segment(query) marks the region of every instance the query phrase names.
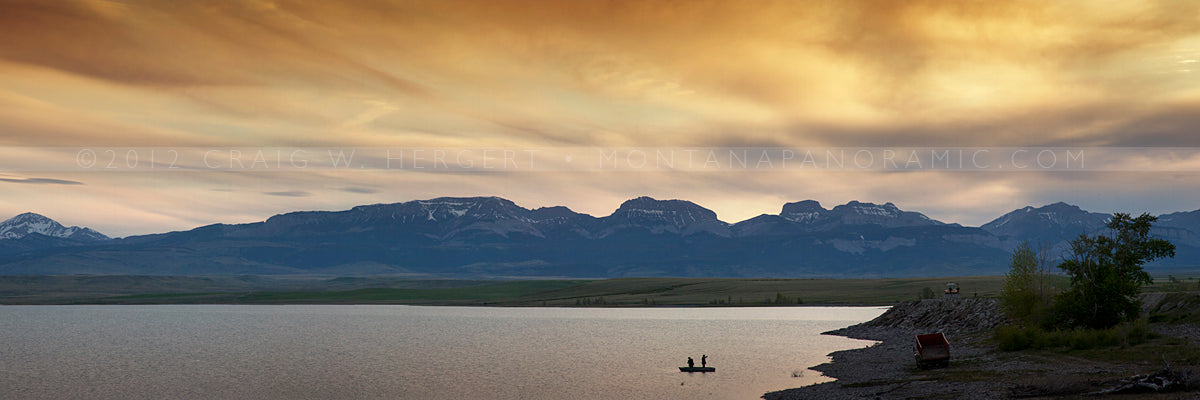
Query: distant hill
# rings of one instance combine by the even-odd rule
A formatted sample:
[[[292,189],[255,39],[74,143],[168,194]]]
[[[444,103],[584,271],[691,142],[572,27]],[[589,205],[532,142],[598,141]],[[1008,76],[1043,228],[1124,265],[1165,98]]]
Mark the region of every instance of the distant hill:
[[[902,210],[891,203],[877,204],[854,201],[828,209],[811,200],[785,204],[778,215],[766,214],[733,224],[720,221],[714,212],[686,200],[659,200],[644,196],[626,201],[610,215],[598,218],[562,207],[527,209],[499,197],[447,198],[369,205],[333,212],[295,212],[273,216],[262,222],[235,225],[217,224],[184,231],[108,240],[103,235],[64,246],[35,246],[27,250],[0,254],[0,274],[120,274],[189,275],[272,274],[385,275],[456,278],[673,276],[688,277],[890,277],[998,274],[1006,271],[1011,249],[1024,240],[1060,245],[1081,233],[1092,233],[1103,226],[1108,214],[1090,213],[1063,203],[1019,209],[977,228],[939,222],[917,212]],[[1157,234],[1178,236],[1181,255],[1196,250],[1196,212],[1165,215]],[[1180,265],[1179,259],[1162,265]]]

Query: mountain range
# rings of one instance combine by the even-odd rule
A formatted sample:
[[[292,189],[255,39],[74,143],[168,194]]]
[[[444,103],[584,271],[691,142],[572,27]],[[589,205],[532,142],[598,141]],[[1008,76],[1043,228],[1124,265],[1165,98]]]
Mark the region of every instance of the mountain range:
[[[1005,273],[1012,248],[1023,241],[1047,244],[1055,256],[1063,252],[1070,238],[1101,231],[1110,214],[1094,213],[1063,203],[1017,209],[977,228],[934,220],[918,212],[904,211],[891,203],[877,204],[853,201],[827,209],[814,200],[784,204],[779,214],[765,214],[733,224],[720,221],[714,212],[689,201],[640,197],[626,201],[611,215],[596,218],[561,206],[527,209],[499,197],[443,198],[389,204],[364,205],[343,211],[307,211],[275,215],[262,222],[232,225],[216,224],[185,231],[111,239],[89,228],[66,227],[38,214],[24,213],[0,224],[0,274],[128,274],[151,275],[304,274],[341,275],[389,275],[419,277],[611,277],[634,276],[745,277],[881,277],[978,275]],[[1177,257],[1151,265],[1155,268],[1179,268],[1200,265],[1200,212],[1162,214],[1153,233],[1177,244]]]

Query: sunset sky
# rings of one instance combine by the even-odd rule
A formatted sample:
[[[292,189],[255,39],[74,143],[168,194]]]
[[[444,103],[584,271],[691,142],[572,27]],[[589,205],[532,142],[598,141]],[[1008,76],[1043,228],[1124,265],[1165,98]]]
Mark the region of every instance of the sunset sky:
[[[948,222],[976,226],[1019,207],[1065,201],[1097,212],[1173,212],[1200,208],[1200,1],[598,1],[214,1],[0,0],[0,194],[0,220],[27,211],[119,236],[188,229],[207,224],[253,222],[290,210],[331,210],[444,196],[501,196],[527,208],[560,205],[597,216],[608,215],[625,199],[641,196],[687,199],[714,210],[727,223],[778,211],[785,202],[814,199],[829,207],[852,200],[886,202]],[[969,149],[1077,149],[1093,158],[1108,148],[1125,149],[1120,160],[1101,159],[1080,170],[950,170],[761,169],[678,170],[545,167],[482,172],[379,168],[196,168],[164,171],[145,168],[148,149],[179,155],[246,153],[288,154],[300,149],[311,156],[348,147],[366,154],[441,149],[537,150],[539,162],[582,163],[589,149],[806,149]],[[139,168],[110,170],[96,167],[81,155],[96,154],[98,164],[127,161],[130,150],[138,154]]]

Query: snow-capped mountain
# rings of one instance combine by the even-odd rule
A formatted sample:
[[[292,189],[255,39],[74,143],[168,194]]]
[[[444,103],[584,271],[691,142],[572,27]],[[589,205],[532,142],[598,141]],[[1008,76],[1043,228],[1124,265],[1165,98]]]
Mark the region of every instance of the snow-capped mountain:
[[[680,200],[658,200],[644,196],[626,201],[611,215],[601,219],[603,229],[596,235],[601,237],[608,236],[621,229],[634,228],[646,229],[655,234],[667,232],[679,234],[686,236],[703,232],[724,237],[731,236],[729,225],[719,220],[715,212],[688,201]]]
[[[838,226],[873,225],[888,228],[942,225],[944,223],[929,218],[923,214],[915,212],[903,211],[890,202],[881,205],[872,203],[864,203],[856,201],[852,201],[844,205],[836,206],[819,219],[818,223],[825,226],[825,230]]]
[[[788,203],[784,205],[779,216],[789,221],[804,224],[811,224],[823,218],[829,211],[820,205],[819,201],[811,200],[806,200],[798,202]]]
[[[626,201],[609,216],[595,217],[560,206],[528,209],[500,197],[445,197],[433,199],[359,206],[343,211],[310,211],[281,214],[256,223],[230,225],[216,224],[190,230],[96,242],[104,236],[84,228],[67,228],[35,214],[19,216],[0,224],[0,235],[24,238],[0,240],[0,274],[134,274],[169,275],[256,274],[397,275],[427,277],[610,277],[633,276],[754,277],[943,276],[1004,273],[1013,247],[1021,241],[1044,242],[1059,248],[1080,233],[1095,234],[1111,216],[1062,203],[1017,209],[979,228],[942,223],[917,212],[905,211],[891,203],[876,204],[854,201],[827,209],[813,199],[785,204],[779,214],[765,214],[731,225],[718,219],[714,212],[692,202],[639,197]],[[1161,266],[1191,266],[1200,256],[1200,210],[1162,216],[1153,233],[1177,243],[1177,257]]]
[[[1195,257],[1185,246],[1193,249],[1200,250],[1200,209],[1189,212],[1178,212],[1160,215],[1154,224],[1151,234],[1168,240],[1177,246],[1177,257]]]
[[[239,237],[322,237],[341,234],[373,234],[396,238],[416,235],[439,240],[493,235],[502,238],[514,234],[544,237],[543,228],[551,229],[591,218],[582,214],[574,213],[565,207],[531,210],[523,208],[508,200],[497,197],[474,197],[468,198],[444,197],[427,200],[419,200],[400,203],[357,206],[349,210],[332,212],[320,211],[296,212],[274,216],[260,223],[222,227],[229,235]]]
[[[1073,239],[1082,234],[1092,234],[1104,227],[1111,216],[1110,214],[1089,212],[1070,204],[1059,202],[1036,208],[1029,206],[1010,212],[980,227],[993,234],[1001,237],[1018,238],[1035,244],[1040,242],[1052,245]]]
[[[610,216],[599,218],[575,212],[563,206],[541,208],[532,210],[521,207],[506,199],[496,197],[446,198],[361,206],[346,211],[332,212],[297,212],[274,216],[262,223],[229,227],[230,235],[246,237],[303,236],[322,235],[339,232],[372,232],[402,235],[418,234],[441,240],[491,235],[501,237],[518,234],[544,238],[556,234],[570,234],[592,238],[605,237],[626,229],[643,229],[655,234],[668,233],[688,235],[704,232],[729,237],[729,225],[717,219],[715,212],[683,200],[658,200],[647,197],[640,197],[625,202]]]
[[[829,232],[849,227],[872,228],[891,228],[946,225],[920,213],[901,210],[892,203],[878,204],[853,201],[827,210],[818,202],[811,199],[785,204],[778,216],[764,215],[736,224],[735,230],[748,234],[770,232],[776,233],[799,232]]]
[[[67,239],[80,242],[94,242],[108,240],[110,239],[106,236],[89,228],[84,228],[76,226],[66,227],[51,219],[36,213],[23,213],[0,223],[0,239],[21,239],[33,234],[41,235],[54,238]]]
[[[1186,212],[1177,212],[1160,215],[1154,225],[1161,227],[1169,227],[1182,228],[1194,230],[1200,229],[1200,210]]]

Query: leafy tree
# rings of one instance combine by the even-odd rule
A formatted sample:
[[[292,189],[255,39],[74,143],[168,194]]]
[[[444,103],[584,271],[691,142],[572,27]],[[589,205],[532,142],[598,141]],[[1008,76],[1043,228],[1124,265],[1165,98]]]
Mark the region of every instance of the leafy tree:
[[[1072,325],[1101,329],[1113,326],[1124,320],[1135,320],[1140,313],[1141,302],[1137,297],[1143,285],[1153,282],[1150,275],[1143,270],[1142,265],[1155,259],[1174,256],[1175,246],[1166,240],[1152,238],[1148,235],[1152,224],[1157,218],[1145,213],[1134,219],[1124,213],[1116,213],[1108,223],[1109,235],[1081,236],[1071,242],[1069,256],[1058,266],[1071,277],[1071,288],[1058,296],[1056,307],[1062,322]]]
[[[932,289],[928,287],[924,287],[922,290],[920,296],[919,294],[919,299],[932,299],[936,297],[936,293]]]
[[[1001,294],[1001,304],[1005,312],[1011,319],[1027,323],[1032,323],[1040,320],[1043,309],[1048,306],[1050,298],[1046,286],[1046,272],[1042,267],[1047,264],[1046,255],[1048,250],[1044,247],[1037,251],[1027,242],[1023,242],[1014,250],[1010,265],[1010,271],[1006,274]]]

